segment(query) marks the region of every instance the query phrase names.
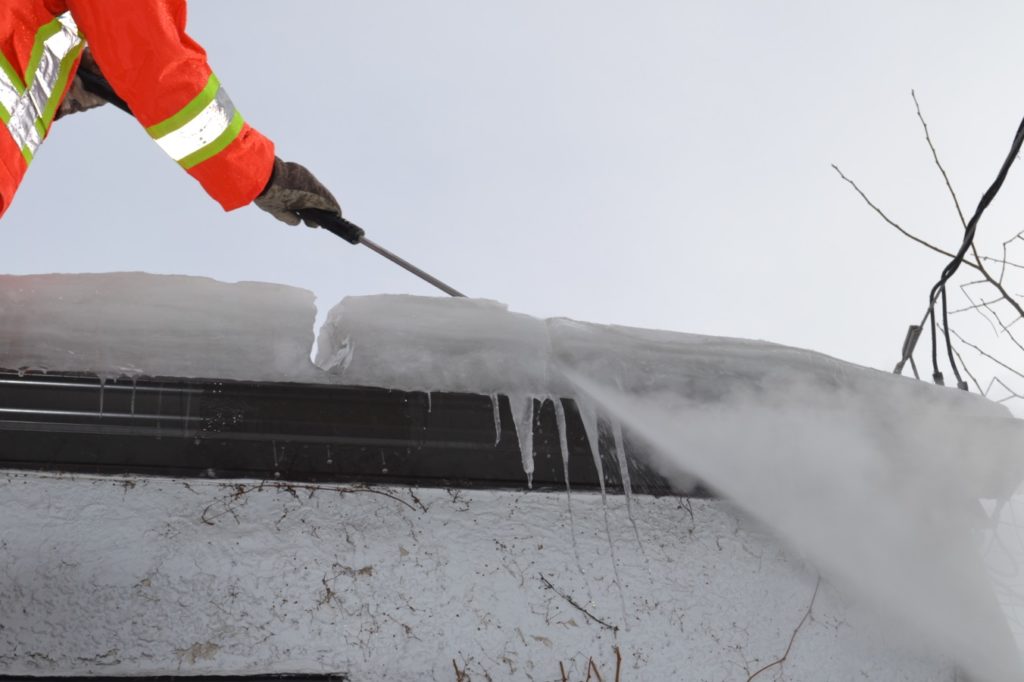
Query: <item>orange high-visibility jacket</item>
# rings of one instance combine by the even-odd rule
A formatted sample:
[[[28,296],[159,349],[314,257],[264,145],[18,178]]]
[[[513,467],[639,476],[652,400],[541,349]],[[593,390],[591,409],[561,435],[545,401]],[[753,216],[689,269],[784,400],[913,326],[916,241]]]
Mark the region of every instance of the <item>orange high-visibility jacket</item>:
[[[158,145],[202,185],[227,211],[248,204],[262,191],[270,177],[274,158],[273,144],[246,123],[209,67],[204,50],[185,33],[187,0],[0,0],[0,124],[0,217],[5,212],[52,123],[59,104],[68,91],[86,40],[102,73]]]

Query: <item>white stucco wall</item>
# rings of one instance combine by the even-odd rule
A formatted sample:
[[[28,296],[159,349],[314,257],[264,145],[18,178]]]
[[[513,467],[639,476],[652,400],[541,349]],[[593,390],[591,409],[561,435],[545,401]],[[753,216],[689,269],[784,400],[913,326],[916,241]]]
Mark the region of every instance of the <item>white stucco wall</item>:
[[[353,680],[458,679],[456,668],[473,680],[562,680],[584,680],[591,659],[605,680],[615,680],[615,646],[622,654],[621,680],[745,680],[793,646],[785,663],[762,672],[756,680],[953,680],[950,667],[893,648],[826,583],[812,603],[817,577],[761,530],[720,501],[635,497],[636,534],[626,515],[622,497],[608,499],[610,544],[600,495],[573,494],[575,547],[564,493],[349,487],[121,478],[0,472],[0,674],[227,674],[290,672],[347,672]]]

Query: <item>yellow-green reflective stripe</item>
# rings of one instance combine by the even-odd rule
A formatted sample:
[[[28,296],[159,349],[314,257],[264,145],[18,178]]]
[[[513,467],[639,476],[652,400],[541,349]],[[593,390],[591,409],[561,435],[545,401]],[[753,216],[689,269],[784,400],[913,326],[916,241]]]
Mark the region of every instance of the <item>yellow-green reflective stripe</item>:
[[[244,126],[244,117],[236,110],[229,125],[219,137],[209,144],[185,158],[179,160],[179,164],[185,169],[189,169],[211,158],[225,149],[237,138]]]
[[[2,52],[0,52],[0,68],[6,76],[15,90],[19,94],[23,93],[25,89],[24,84],[21,78]]]
[[[161,122],[148,128],[147,131],[152,138],[157,139],[161,138],[189,123],[214,100],[221,86],[215,75],[211,74],[207,84],[199,94],[176,114]]]

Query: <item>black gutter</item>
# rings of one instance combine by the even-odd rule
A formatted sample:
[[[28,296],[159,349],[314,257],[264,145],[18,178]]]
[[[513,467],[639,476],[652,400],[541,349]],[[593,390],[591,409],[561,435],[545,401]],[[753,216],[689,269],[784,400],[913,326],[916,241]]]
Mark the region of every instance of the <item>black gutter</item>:
[[[453,393],[421,393],[359,387],[150,377],[104,381],[93,375],[26,373],[0,370],[0,468],[116,475],[130,474],[217,479],[245,478],[320,483],[355,483],[524,490],[527,485],[508,398],[500,397],[501,431],[497,445],[492,401],[488,396]],[[565,491],[565,480],[553,403],[547,401],[535,411],[533,489]],[[562,400],[566,413],[570,479],[573,489],[597,489],[600,483],[579,414],[572,400]],[[627,441],[627,459],[634,492],[653,495],[673,494],[669,484],[646,465],[643,450]],[[607,489],[614,494],[623,492],[611,438],[602,427],[601,454]]]

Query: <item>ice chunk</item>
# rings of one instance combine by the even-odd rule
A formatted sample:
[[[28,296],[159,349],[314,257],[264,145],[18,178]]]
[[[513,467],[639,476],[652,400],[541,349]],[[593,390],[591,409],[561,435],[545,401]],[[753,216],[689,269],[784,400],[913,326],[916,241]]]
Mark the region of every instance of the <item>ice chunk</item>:
[[[319,374],[308,358],[313,344],[314,298],[311,292],[288,286],[250,282],[230,284],[206,278],[135,273],[0,276],[0,367],[14,370],[24,368],[55,371],[91,372],[106,377],[141,375],[277,381],[306,381]]]
[[[316,363],[338,381],[351,385],[381,386],[411,391],[441,391],[512,395],[550,395],[548,330],[544,321],[525,315],[509,312],[503,304],[491,301],[470,299],[434,299],[397,294],[347,298],[331,310],[319,334]],[[346,365],[334,359],[342,341],[351,347],[352,361]]]

